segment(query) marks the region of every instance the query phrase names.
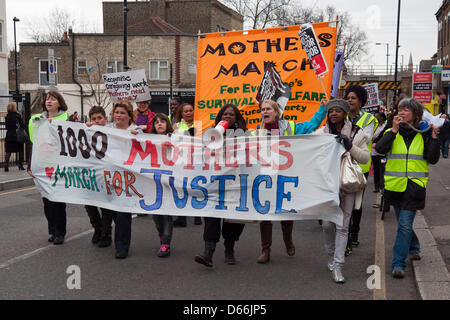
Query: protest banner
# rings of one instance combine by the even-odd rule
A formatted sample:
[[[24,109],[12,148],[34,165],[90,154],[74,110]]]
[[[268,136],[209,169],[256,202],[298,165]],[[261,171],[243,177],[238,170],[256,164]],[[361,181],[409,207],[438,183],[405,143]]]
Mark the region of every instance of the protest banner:
[[[302,122],[310,119],[318,109],[320,105],[320,101],[326,97],[304,50],[301,49],[301,42],[297,33],[300,29],[300,25],[285,27],[221,33],[213,33],[202,35],[198,39],[197,60],[196,99],[194,116],[196,121],[201,121],[203,131],[211,126],[220,108],[229,103],[235,104],[240,110],[247,122],[248,127],[254,129],[261,123],[259,106],[255,98],[263,75],[267,65],[272,62],[283,80],[292,90],[282,119]],[[314,25],[321,49],[328,65],[332,66],[336,43],[336,29],[325,22]],[[323,78],[324,86],[329,94],[331,88],[331,75],[329,71]]]
[[[344,52],[338,51],[336,51],[335,54],[334,64],[332,82],[331,97],[337,98],[338,96],[338,92],[342,75],[342,71],[343,63]]]
[[[146,78],[145,71],[142,69],[136,70],[124,72],[112,73],[102,75],[105,86],[109,94],[111,99],[114,103],[121,100],[127,100],[139,102],[142,101],[147,101],[151,99],[151,97]]]
[[[426,104],[431,102],[433,98],[432,87],[432,82],[433,76],[432,72],[424,72],[420,73],[413,73],[413,83],[412,87],[413,97],[415,99],[419,102]]]
[[[35,178],[36,185],[42,196],[52,201],[97,206],[118,211],[138,213],[225,218],[243,220],[286,220],[321,219],[342,224],[342,212],[339,208],[339,192],[340,158],[344,150],[332,135],[304,135],[284,137],[262,136],[244,136],[225,140],[223,148],[212,151],[206,147],[207,143],[200,138],[180,135],[170,136],[145,134],[133,135],[126,130],[97,126],[87,127],[83,124],[54,120],[50,124],[47,120],[34,121],[34,142],[31,168]]]
[[[367,93],[367,101],[365,105],[362,108],[363,111],[374,114],[379,111],[379,96],[378,83],[374,82],[374,83],[365,84],[362,86],[366,89]]]
[[[259,87],[258,92],[256,96],[256,100],[260,106],[264,100],[272,100],[278,103],[282,115],[286,105],[289,99],[290,95],[290,87],[284,84],[279,74],[273,65],[269,64],[264,74],[263,79]]]

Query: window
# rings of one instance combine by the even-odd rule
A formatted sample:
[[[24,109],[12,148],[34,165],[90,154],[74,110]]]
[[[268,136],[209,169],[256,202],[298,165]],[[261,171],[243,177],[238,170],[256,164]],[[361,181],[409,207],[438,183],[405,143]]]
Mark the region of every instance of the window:
[[[48,65],[49,63],[48,59],[40,59],[39,62],[39,85],[42,86],[49,86],[49,75],[48,71],[49,67]],[[57,66],[57,62],[55,59],[55,67],[54,65],[55,71],[55,85],[57,85],[58,81]]]
[[[149,79],[152,80],[169,80],[169,64],[167,60],[152,60],[154,61],[150,61],[149,66],[150,71],[149,74]]]
[[[4,22],[0,21],[0,52],[3,52],[3,23]]]
[[[122,72],[124,71],[124,66],[122,61],[112,60],[107,62],[107,73],[111,73]]]
[[[87,61],[85,60],[78,60],[77,63],[77,74],[80,75],[86,75],[87,73]]]

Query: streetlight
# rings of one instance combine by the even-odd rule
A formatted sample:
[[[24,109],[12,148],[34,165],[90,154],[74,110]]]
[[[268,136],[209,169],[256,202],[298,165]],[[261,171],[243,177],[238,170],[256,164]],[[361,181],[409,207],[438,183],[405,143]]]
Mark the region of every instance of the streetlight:
[[[385,44],[387,47],[387,52],[386,57],[387,55],[386,71],[386,75],[390,74],[389,73],[389,69],[388,71],[389,65],[389,43],[376,43],[376,45],[381,45]]]
[[[21,21],[16,17],[13,18],[14,26],[14,37],[15,55],[15,69],[16,91],[16,95],[20,94],[19,93],[18,82],[18,78],[17,61],[17,54],[16,37],[16,22],[17,22]]]

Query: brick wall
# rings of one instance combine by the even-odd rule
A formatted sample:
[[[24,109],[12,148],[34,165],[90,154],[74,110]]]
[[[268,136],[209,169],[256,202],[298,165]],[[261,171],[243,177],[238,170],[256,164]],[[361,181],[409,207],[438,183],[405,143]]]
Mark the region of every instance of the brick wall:
[[[48,59],[48,49],[54,49],[55,60],[57,60],[57,65],[58,83],[72,83],[72,61],[71,57],[72,55],[70,43],[67,42],[59,44],[49,44],[27,43],[21,43],[19,46],[19,51],[18,53],[21,64],[19,71],[19,83],[39,83],[39,59]]]

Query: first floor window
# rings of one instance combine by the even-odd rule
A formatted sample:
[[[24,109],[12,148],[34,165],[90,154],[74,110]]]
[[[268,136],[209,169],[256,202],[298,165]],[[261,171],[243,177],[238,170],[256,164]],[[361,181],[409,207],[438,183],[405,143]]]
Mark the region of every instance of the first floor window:
[[[86,75],[87,73],[87,61],[85,60],[78,60],[77,63],[77,74],[80,75]]]
[[[49,63],[48,59],[40,59],[39,62],[39,85],[42,86],[48,86],[49,84]],[[55,76],[55,84],[56,86],[58,82],[57,67],[57,61],[55,60],[54,70]]]
[[[169,64],[167,60],[151,60],[149,64],[149,75],[150,80],[169,80]]]
[[[111,73],[122,72],[124,71],[124,66],[122,61],[112,60],[111,60],[107,62],[107,73]]]

